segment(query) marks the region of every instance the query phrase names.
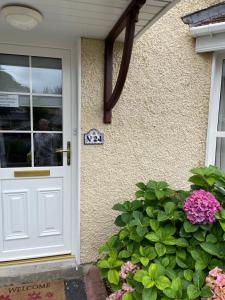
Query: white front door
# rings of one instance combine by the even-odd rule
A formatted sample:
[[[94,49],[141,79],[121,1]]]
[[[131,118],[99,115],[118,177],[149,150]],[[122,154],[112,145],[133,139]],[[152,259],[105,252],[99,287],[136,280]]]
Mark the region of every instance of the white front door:
[[[71,133],[71,95],[70,56],[66,50],[34,48],[0,45],[0,220],[0,261],[14,260],[71,253],[71,172],[70,153],[61,150],[70,151]]]

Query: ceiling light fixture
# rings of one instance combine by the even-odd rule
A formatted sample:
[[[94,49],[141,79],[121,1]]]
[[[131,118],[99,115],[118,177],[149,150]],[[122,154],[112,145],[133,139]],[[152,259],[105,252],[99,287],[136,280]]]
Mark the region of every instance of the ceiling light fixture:
[[[8,23],[15,28],[26,31],[32,30],[34,28],[43,20],[43,17],[41,13],[35,9],[28,7],[16,5],[10,5],[2,8],[1,11],[2,14],[5,18]]]

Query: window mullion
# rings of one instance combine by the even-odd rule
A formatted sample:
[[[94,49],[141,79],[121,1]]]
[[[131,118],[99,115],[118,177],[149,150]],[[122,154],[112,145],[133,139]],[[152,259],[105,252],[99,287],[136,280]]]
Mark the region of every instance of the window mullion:
[[[30,55],[29,58],[29,77],[30,93],[30,114],[31,130],[31,155],[32,163],[32,167],[34,167],[34,146],[33,129],[33,106],[32,83],[32,59]]]

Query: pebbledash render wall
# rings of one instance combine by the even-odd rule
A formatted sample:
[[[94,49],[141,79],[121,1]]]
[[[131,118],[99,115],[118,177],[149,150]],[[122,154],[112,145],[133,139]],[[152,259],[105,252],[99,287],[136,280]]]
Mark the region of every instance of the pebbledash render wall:
[[[210,89],[212,54],[195,54],[195,40],[190,36],[188,27],[182,23],[181,16],[220,2],[213,0],[181,0],[178,4],[148,30],[135,44],[131,65],[126,85],[121,98],[113,112],[112,125],[104,125],[102,120],[103,116],[103,71],[104,45],[102,41],[82,39],[82,57],[81,61],[82,83],[81,112],[81,136],[91,128],[99,128],[105,135],[105,144],[101,146],[81,146],[81,263],[93,262],[98,258],[97,250],[101,243],[115,231],[113,223],[116,214],[111,209],[114,203],[134,198],[135,183],[152,179],[161,179],[166,180],[175,187],[183,187],[187,185],[186,181],[190,174],[189,170],[194,166],[200,166],[205,164],[207,127],[208,123],[208,108]],[[116,46],[115,69],[117,69],[121,54],[121,46]]]

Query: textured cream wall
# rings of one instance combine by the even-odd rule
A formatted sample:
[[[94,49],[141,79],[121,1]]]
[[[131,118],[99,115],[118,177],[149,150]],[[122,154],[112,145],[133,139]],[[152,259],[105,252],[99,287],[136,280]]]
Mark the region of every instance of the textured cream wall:
[[[81,152],[81,263],[94,261],[97,257],[97,248],[114,230],[113,222],[115,215],[110,208],[114,203],[133,197],[136,182],[152,178],[165,180],[177,187],[184,187],[192,166],[204,165],[206,144],[209,92],[210,94],[211,54],[195,54],[195,42],[190,36],[188,27],[182,23],[180,17],[186,14],[218,2],[210,0],[182,0],[179,4],[171,10],[143,35],[141,39],[136,42],[127,82],[121,98],[113,112],[113,120],[112,125],[104,125],[102,121],[103,115],[102,109],[103,101],[103,45],[101,41],[82,39],[82,105],[81,119],[82,139],[85,132],[94,127],[99,129],[105,133],[105,146],[82,146]],[[116,67],[121,55],[121,49],[117,46],[116,57]]]

